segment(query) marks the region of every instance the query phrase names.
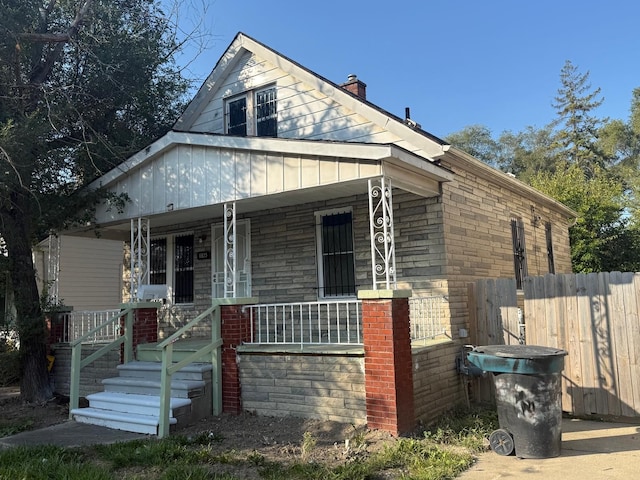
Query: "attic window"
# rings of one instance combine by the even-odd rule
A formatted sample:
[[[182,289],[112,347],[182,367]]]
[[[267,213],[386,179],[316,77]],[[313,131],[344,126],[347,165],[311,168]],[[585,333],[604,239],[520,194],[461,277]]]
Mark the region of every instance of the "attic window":
[[[226,133],[230,135],[245,136],[277,137],[277,110],[276,87],[271,87],[245,93],[227,100],[225,108],[226,120]]]
[[[246,96],[244,96],[232,100],[227,103],[227,108],[228,124],[227,133],[231,135],[246,136],[247,134],[247,117],[246,113],[247,109],[247,101]]]

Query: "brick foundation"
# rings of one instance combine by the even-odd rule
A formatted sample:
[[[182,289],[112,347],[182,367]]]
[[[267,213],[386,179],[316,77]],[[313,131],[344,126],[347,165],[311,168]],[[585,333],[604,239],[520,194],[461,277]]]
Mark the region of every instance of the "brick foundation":
[[[369,428],[385,430],[396,436],[412,431],[415,426],[412,361],[408,301],[410,291],[361,291],[359,295],[362,300],[363,329],[367,423]]]

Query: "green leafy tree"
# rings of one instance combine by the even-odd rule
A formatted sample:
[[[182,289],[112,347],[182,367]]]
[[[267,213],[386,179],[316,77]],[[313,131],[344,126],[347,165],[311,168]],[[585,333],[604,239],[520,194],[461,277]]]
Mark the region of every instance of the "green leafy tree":
[[[94,205],[102,193],[88,194],[82,187],[166,131],[182,109],[182,100],[188,85],[173,61],[177,48],[175,27],[152,0],[46,0],[27,2],[23,0],[0,0],[0,175],[0,218],[17,313],[21,355],[21,395],[26,402],[41,402],[51,397],[45,358],[45,326],[31,253],[32,246],[50,232],[92,218]]]
[[[574,271],[587,273],[592,272],[620,270],[625,271],[636,271],[640,265],[640,257],[636,235],[628,227],[624,214],[626,202],[622,185],[615,178],[598,168],[592,171],[589,178],[577,164],[566,163],[554,172],[541,172],[531,177],[531,186],[549,195],[578,212],[575,225],[570,228],[570,235],[572,266]]]
[[[632,227],[636,230],[640,225],[640,87],[633,90],[629,118],[627,122],[620,120],[614,120],[606,123],[601,129],[599,139],[600,147],[613,162],[612,171],[624,185],[628,201],[627,209]]]
[[[498,159],[498,164],[501,170],[514,174],[518,178],[523,181],[528,182],[531,176],[543,171],[551,172],[555,171],[558,155],[558,150],[554,140],[554,135],[551,125],[539,129],[529,125],[524,131],[515,133],[505,130],[500,136],[498,140],[500,147],[500,155]]]
[[[497,167],[498,163],[500,146],[498,142],[493,139],[491,131],[486,126],[478,125],[471,125],[458,132],[451,134],[445,138],[447,142],[480,160],[492,166]]]

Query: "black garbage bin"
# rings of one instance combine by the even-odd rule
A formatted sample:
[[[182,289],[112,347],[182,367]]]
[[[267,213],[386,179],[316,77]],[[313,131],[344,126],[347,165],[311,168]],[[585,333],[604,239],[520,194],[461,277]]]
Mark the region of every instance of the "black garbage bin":
[[[515,451],[516,456],[522,458],[548,458],[560,456],[561,442],[562,405],[561,400],[561,373],[564,367],[564,357],[568,353],[564,350],[541,346],[519,345],[493,345],[476,347],[467,353],[468,361],[483,371],[492,373],[495,385],[498,416],[500,428],[492,433],[489,440],[493,450],[500,455],[510,455]]]

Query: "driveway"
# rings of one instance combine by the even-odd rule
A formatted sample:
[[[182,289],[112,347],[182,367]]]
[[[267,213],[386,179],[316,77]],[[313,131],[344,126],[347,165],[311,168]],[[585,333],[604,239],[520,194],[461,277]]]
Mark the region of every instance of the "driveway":
[[[462,480],[487,480],[510,479],[578,480],[629,479],[640,478],[640,425],[620,423],[611,423],[591,421],[563,419],[562,450],[560,457],[544,459],[519,459],[514,456],[502,456],[492,452],[482,453],[477,463],[458,478]]]

